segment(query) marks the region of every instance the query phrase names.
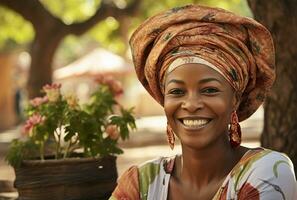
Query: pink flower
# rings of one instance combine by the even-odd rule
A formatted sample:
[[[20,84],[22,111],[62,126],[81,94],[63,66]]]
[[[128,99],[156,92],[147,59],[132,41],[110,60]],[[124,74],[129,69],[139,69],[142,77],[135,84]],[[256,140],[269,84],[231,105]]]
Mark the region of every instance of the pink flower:
[[[52,83],[54,84],[49,85],[51,84],[47,84],[44,86],[43,87],[44,90],[59,89],[61,88],[61,84],[59,83]]]
[[[117,96],[123,94],[123,89],[122,85],[120,81],[114,80],[110,85],[110,87],[114,95]]]
[[[97,76],[95,80],[97,83],[107,85],[109,87],[115,97],[116,96],[121,95],[123,93],[123,89],[122,85],[120,81],[116,80],[111,76],[107,76],[105,77],[102,75],[98,75],[100,76]]]
[[[30,103],[33,107],[37,107],[44,103],[48,102],[48,97],[46,96],[42,97],[37,97],[31,100],[30,99]]]
[[[116,125],[110,124],[109,126],[108,124],[105,130],[108,135],[111,139],[116,140],[118,139],[120,134],[119,133],[118,129]]]
[[[36,113],[29,117],[29,118],[26,122],[24,126],[23,127],[23,131],[22,129],[23,134],[25,134],[29,133],[30,137],[32,135],[32,131],[35,126],[41,124],[45,121],[45,117],[40,115],[41,114]]]
[[[56,102],[59,98],[61,94],[60,92],[61,84],[54,83],[51,85],[48,84],[43,87],[43,89],[45,92],[47,96],[49,101],[52,102]]]

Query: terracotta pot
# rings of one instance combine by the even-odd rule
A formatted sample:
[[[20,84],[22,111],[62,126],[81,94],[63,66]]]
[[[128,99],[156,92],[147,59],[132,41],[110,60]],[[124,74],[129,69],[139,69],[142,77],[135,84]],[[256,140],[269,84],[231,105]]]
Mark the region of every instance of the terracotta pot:
[[[82,200],[97,199],[108,199],[110,196],[116,185],[117,178],[116,157],[110,156],[101,159],[89,158],[70,158],[62,160],[47,160],[43,161],[37,160],[28,160],[23,162],[20,168],[15,169],[16,176],[15,185],[19,193],[19,199],[28,200],[75,200],[84,199]]]

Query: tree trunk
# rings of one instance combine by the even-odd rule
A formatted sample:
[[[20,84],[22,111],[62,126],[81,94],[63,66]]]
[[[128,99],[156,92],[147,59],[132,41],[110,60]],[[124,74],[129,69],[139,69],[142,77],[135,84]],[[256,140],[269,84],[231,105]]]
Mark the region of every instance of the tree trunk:
[[[34,0],[0,0],[0,4],[5,6],[22,15],[26,19],[32,23],[35,31],[35,38],[32,44],[32,48],[30,53],[32,61],[29,75],[28,86],[29,97],[32,98],[40,95],[40,91],[44,84],[51,83],[52,79],[52,69],[51,67],[55,51],[63,38],[68,34],[81,35],[99,22],[105,19],[109,16],[113,16],[116,20],[122,20],[127,17],[136,15],[141,2],[140,0],[131,1],[127,8],[121,9],[115,6],[112,1],[102,1],[95,14],[86,21],[68,25],[64,23],[58,18],[54,16],[44,7],[40,1]]]
[[[297,145],[295,145],[297,134],[297,64],[296,60],[297,54],[297,39],[296,35],[297,31],[297,4],[296,0],[248,0],[250,6],[254,14],[255,19],[267,27],[271,32],[274,40],[276,51],[276,68],[277,78],[272,90],[272,94],[268,97],[264,106],[265,111],[264,120],[264,127],[261,139],[262,146],[279,151],[284,152],[292,159],[296,172],[297,162]]]
[[[31,54],[31,59],[30,74],[27,86],[30,98],[40,96],[40,91],[43,86],[52,82],[52,63],[55,52],[63,37],[58,34],[50,36],[47,33],[42,35],[36,35],[35,39],[32,44],[31,49],[30,56]]]

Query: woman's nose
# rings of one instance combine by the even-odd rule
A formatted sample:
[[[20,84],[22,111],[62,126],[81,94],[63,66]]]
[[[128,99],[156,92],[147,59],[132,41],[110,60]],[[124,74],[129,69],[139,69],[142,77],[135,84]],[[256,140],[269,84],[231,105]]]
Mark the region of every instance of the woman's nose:
[[[199,109],[203,108],[203,102],[201,98],[197,95],[189,95],[189,97],[184,100],[181,107],[184,109],[188,110],[190,112],[194,112]]]

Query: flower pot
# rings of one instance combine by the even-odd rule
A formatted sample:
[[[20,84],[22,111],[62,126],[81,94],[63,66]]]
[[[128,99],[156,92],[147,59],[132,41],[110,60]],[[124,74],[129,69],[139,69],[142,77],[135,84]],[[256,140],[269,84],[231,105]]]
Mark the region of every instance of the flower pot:
[[[92,199],[108,199],[116,185],[117,176],[116,161],[116,157],[111,156],[100,159],[90,158],[70,158],[62,160],[47,160],[43,161],[37,160],[29,160],[23,161],[20,168],[15,169],[16,176],[15,185],[19,193],[19,199],[26,200],[42,200],[40,199],[49,200],[77,200],[81,199],[85,200]]]

